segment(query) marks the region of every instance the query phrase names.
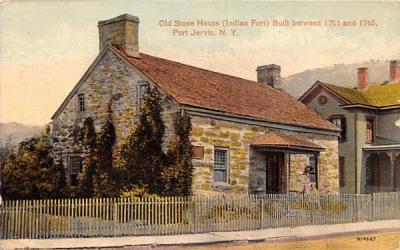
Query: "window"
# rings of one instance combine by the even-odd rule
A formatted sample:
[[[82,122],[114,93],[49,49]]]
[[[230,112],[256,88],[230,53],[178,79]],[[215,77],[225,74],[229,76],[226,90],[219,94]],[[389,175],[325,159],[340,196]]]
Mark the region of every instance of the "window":
[[[375,123],[373,118],[367,118],[366,123],[366,142],[373,143],[375,139]]]
[[[345,158],[343,157],[339,157],[339,179],[340,185],[341,187],[345,186]]]
[[[318,100],[319,104],[323,105],[327,103],[328,101],[327,97],[325,96],[319,96]]]
[[[144,101],[145,95],[148,89],[148,85],[147,82],[140,82],[138,88],[137,106],[138,111],[140,111],[142,106],[144,105]]]
[[[81,112],[85,111],[85,97],[83,93],[79,94],[78,95],[79,107],[79,111]]]
[[[81,157],[77,156],[71,156],[70,159],[69,170],[70,182],[71,186],[76,186],[78,183],[78,176],[79,174],[82,170],[82,161]]]
[[[309,168],[310,166],[309,175],[310,181],[317,189],[318,182],[317,177],[317,173],[318,157],[315,155],[311,155],[309,158]]]
[[[217,182],[228,182],[228,171],[227,173],[228,165],[228,151],[225,149],[214,149],[214,181]]]
[[[340,137],[339,141],[342,142],[346,141],[347,137],[347,133],[346,118],[343,116],[335,116],[330,118],[330,121],[340,129],[341,129],[340,136]]]

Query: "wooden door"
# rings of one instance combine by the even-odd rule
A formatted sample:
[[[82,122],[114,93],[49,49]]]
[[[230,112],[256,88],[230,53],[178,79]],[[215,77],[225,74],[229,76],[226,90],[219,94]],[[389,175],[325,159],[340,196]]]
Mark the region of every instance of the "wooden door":
[[[277,193],[282,192],[283,188],[282,186],[283,162],[283,153],[277,152],[269,152],[266,156],[266,192],[269,193]]]

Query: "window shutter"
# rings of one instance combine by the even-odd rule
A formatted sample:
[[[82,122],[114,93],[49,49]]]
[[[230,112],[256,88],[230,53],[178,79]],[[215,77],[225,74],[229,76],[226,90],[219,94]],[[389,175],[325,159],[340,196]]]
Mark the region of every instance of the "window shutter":
[[[341,187],[345,186],[345,158],[343,157],[339,157],[339,177],[340,185]]]
[[[341,120],[341,139],[342,141],[346,141],[347,139],[347,129],[346,118],[342,117]]]

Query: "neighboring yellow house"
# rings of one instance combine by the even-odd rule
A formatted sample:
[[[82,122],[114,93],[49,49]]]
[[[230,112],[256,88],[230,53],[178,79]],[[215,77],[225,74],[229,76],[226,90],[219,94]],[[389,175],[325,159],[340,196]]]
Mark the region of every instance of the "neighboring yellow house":
[[[400,191],[400,60],[390,61],[389,82],[368,84],[368,68],[358,68],[358,88],[346,88],[318,81],[299,99],[328,119],[342,130],[339,142],[339,153],[340,191],[344,193],[364,193],[396,191]]]

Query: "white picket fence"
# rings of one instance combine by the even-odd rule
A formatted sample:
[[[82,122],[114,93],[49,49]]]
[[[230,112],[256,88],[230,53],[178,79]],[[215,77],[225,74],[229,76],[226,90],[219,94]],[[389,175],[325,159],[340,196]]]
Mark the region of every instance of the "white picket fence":
[[[57,199],[49,200],[26,200],[4,201],[0,208],[0,239],[27,238],[35,239],[48,238],[123,236],[152,235],[162,235],[227,231],[252,230],[269,228],[290,227],[305,225],[317,225],[393,219],[400,219],[400,193],[378,193],[361,195],[315,195],[281,194],[237,195],[206,197],[195,196],[191,197],[132,198]]]

